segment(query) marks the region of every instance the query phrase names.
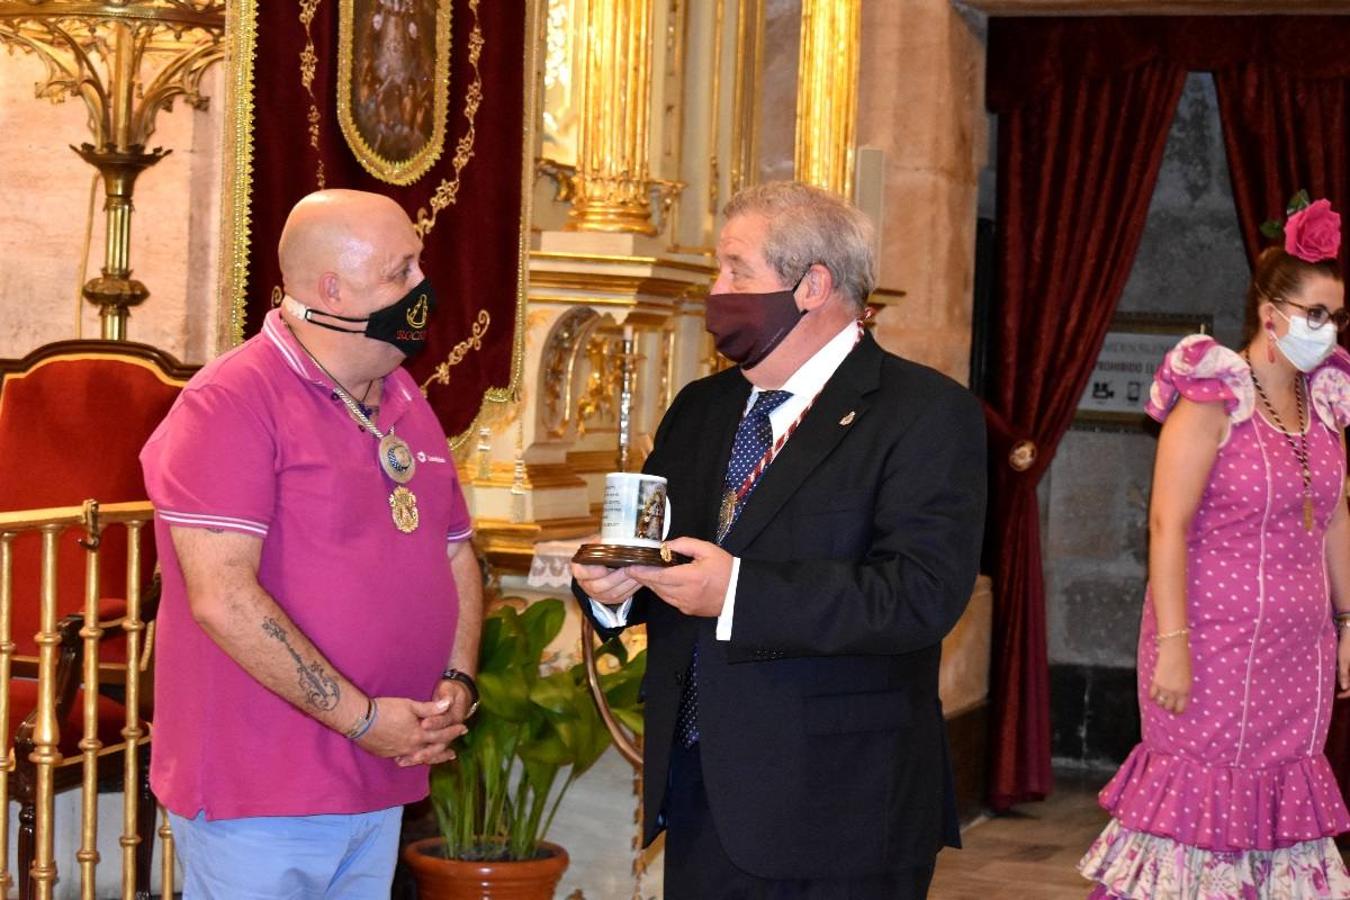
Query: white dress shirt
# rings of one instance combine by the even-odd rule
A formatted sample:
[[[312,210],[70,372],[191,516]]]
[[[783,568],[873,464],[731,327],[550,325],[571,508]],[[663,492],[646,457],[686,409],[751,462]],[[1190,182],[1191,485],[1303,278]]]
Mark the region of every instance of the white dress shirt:
[[[793,373],[781,387],[792,395],[769,414],[774,442],[778,440],[818,394],[855,346],[859,327],[856,322],[850,322],[836,335]],[[739,572],[739,557],[733,557],[726,596],[716,627],[716,640],[730,641]],[[632,597],[616,607],[610,607],[592,599],[591,605],[598,621],[610,628],[626,625]],[[743,417],[752,408],[760,392],[756,386],[751,392],[743,412]]]

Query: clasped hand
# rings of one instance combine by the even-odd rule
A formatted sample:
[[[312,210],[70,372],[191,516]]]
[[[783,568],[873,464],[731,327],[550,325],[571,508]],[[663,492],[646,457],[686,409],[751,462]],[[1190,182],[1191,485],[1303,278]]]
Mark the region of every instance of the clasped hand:
[[[615,605],[627,600],[639,587],[647,587],[666,603],[691,616],[716,617],[721,614],[729,585],[733,557],[715,543],[683,537],[670,540],[666,545],[671,551],[691,557],[691,563],[668,567],[646,566],[631,566],[619,569],[573,564],[571,570],[579,585],[588,596],[601,603]]]
[[[457,681],[442,680],[438,685],[431,700],[421,701],[395,697],[377,697],[378,713],[375,723],[357,743],[366,751],[383,758],[394,758],[400,767],[435,764],[456,758],[450,744],[468,731],[465,719],[471,704],[468,688]]]

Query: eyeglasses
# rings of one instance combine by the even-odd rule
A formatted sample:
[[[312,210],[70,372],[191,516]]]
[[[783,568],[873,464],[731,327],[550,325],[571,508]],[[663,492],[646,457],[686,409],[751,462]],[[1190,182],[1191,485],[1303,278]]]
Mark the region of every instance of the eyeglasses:
[[[1330,322],[1334,323],[1337,332],[1344,332],[1350,325],[1350,312],[1343,308],[1333,312],[1321,305],[1308,306],[1280,298],[1273,302],[1289,305],[1304,311],[1309,327],[1315,330]]]

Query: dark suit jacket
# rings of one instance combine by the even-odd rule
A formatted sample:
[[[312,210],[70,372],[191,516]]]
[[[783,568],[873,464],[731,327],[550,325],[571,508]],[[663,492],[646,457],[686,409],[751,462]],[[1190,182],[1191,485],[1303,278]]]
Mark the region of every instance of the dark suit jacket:
[[[929,861],[941,846],[959,844],[938,681],[940,642],[962,614],[977,575],[985,502],[985,434],[981,406],[967,390],[932,370],[886,353],[868,335],[840,365],[804,421],[755,488],[722,546],[741,560],[730,642],[715,640],[715,618],[686,617],[645,589],[635,596],[628,623],[648,625],[649,657],[645,683],[645,841],[659,833],[676,712],[694,641],[699,641],[700,752],[710,807],[722,843],[733,863],[765,879],[856,877]],[[675,399],[658,430],[645,471],[667,477],[673,513],[670,535],[715,540],[719,502],[731,444],[752,386],[733,368],[689,384]]]

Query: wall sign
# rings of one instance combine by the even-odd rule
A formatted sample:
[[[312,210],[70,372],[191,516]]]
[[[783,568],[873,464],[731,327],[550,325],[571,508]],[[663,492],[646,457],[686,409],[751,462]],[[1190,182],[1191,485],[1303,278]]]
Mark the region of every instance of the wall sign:
[[[1212,316],[1192,314],[1117,313],[1103,343],[1091,376],[1078,405],[1073,427],[1092,430],[1142,430],[1149,420],[1144,410],[1154,374],[1167,351],[1171,350],[1182,337],[1199,332],[1212,334]]]

